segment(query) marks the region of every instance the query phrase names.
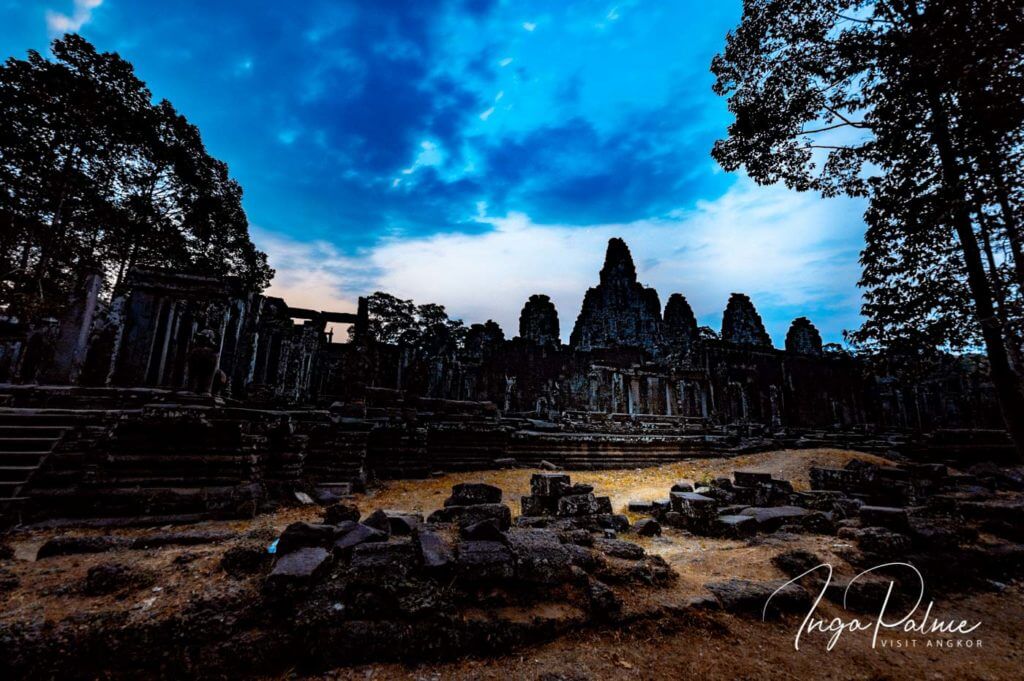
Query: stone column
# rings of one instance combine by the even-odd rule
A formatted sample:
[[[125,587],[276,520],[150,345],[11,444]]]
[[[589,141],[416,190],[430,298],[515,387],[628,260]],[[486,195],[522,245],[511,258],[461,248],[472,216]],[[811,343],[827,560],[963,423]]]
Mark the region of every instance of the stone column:
[[[55,344],[52,364],[44,375],[44,381],[49,383],[66,384],[76,383],[88,350],[89,340],[102,283],[102,274],[96,271],[85,273],[80,286],[69,302],[68,308],[60,322],[59,331]]]

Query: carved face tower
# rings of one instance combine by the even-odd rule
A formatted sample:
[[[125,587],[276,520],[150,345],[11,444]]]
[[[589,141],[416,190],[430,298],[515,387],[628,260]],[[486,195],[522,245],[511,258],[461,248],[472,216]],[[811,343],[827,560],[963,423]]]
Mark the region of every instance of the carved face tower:
[[[574,349],[587,350],[622,347],[642,348],[655,356],[662,351],[661,308],[657,292],[638,283],[635,266],[628,247],[622,239],[612,237],[608,244],[604,265],[600,273],[600,284],[588,290],[571,336],[570,344]]]

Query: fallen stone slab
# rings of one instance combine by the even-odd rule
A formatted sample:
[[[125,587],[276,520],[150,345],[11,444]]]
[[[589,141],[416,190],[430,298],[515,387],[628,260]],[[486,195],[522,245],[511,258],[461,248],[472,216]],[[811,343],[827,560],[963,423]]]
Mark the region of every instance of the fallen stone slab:
[[[455,553],[452,545],[445,534],[426,527],[419,527],[414,536],[414,542],[418,547],[421,561],[425,568],[439,570],[449,567],[455,561]]]
[[[867,527],[859,529],[845,528],[838,534],[839,538],[847,538],[856,540],[861,551],[876,558],[888,559],[902,558],[910,551],[912,543],[908,536],[881,527]]]
[[[462,527],[460,533],[463,538],[469,540],[480,540],[505,542],[506,536],[499,526],[498,521],[493,518],[487,518],[480,521]]]
[[[627,505],[627,510],[632,513],[650,513],[654,508],[654,502],[641,500],[630,500]]]
[[[453,522],[461,526],[468,525],[490,518],[498,521],[500,529],[507,530],[511,525],[511,510],[505,504],[478,504],[467,506],[450,506],[434,511],[428,518],[428,522],[437,523]]]
[[[867,527],[883,527],[901,532],[909,531],[909,522],[906,508],[874,506],[865,505],[860,508],[859,517],[863,525]]]
[[[492,581],[510,579],[514,574],[514,559],[510,550],[503,543],[490,541],[465,541],[458,543],[455,566],[458,576],[468,581]]]
[[[755,487],[761,484],[772,484],[772,478],[771,473],[747,471],[734,471],[733,476],[736,485],[747,487]]]
[[[460,483],[453,486],[451,494],[444,502],[443,506],[500,503],[502,499],[502,490],[496,486],[480,482]]]
[[[602,537],[598,537],[594,539],[593,546],[595,549],[607,555],[630,560],[641,560],[646,554],[643,548],[633,543],[618,539]]]
[[[305,547],[282,556],[277,560],[272,571],[265,580],[264,587],[268,592],[279,592],[295,587],[306,585],[328,569],[331,563],[331,555],[326,549],[319,547]]]
[[[393,584],[407,578],[418,566],[417,547],[409,540],[364,543],[354,547],[349,565],[348,573],[350,581],[355,584],[367,584],[380,585]]]
[[[72,536],[56,537],[45,542],[39,549],[36,556],[36,560],[58,556],[81,554],[91,554],[129,548],[132,540],[125,538],[110,536]]]
[[[672,509],[685,515],[693,517],[705,517],[709,512],[717,509],[718,503],[715,499],[698,493],[686,492],[674,492],[670,494],[670,500]]]
[[[712,534],[716,536],[725,538],[736,539],[753,536],[757,533],[758,526],[755,518],[745,515],[720,515],[715,518],[711,527]]]
[[[753,517],[757,523],[758,530],[762,532],[772,532],[778,529],[784,524],[801,519],[810,512],[806,509],[794,506],[779,506],[777,507],[753,507],[745,509],[740,514]]]
[[[545,584],[555,584],[572,580],[572,555],[555,532],[543,529],[516,529],[509,532],[507,539],[508,545],[515,559],[514,568],[516,578],[525,582]]]
[[[589,609],[597,620],[607,620],[614,619],[622,610],[623,605],[621,600],[612,589],[597,579],[590,579],[587,586],[587,593]]]
[[[277,555],[284,555],[299,549],[309,547],[316,547],[329,548],[334,541],[337,533],[337,527],[332,525],[315,524],[306,522],[297,522],[289,525],[282,533],[278,541],[276,551]]]
[[[336,503],[325,508],[323,512],[323,524],[336,525],[344,521],[358,522],[360,518],[360,512],[357,506],[353,504],[343,503]]]
[[[389,535],[391,530],[391,522],[386,511],[382,509],[378,509],[361,521],[363,525],[372,528]]]
[[[634,524],[633,528],[637,535],[646,537],[655,536],[660,536],[662,533],[662,529],[660,523],[656,520],[652,518],[645,518],[638,521]]]
[[[355,546],[368,542],[378,542],[387,541],[389,535],[375,528],[372,528],[361,523],[354,523],[346,526],[339,526],[339,535],[333,544],[333,550],[336,555],[348,555]]]
[[[389,534],[397,536],[410,536],[424,521],[422,514],[402,511],[386,510],[384,512],[388,519]]]
[[[805,612],[810,606],[813,599],[807,590],[796,584],[785,585],[787,580],[757,581],[732,579],[723,581],[709,583],[704,586],[719,600],[724,611],[741,614],[755,614],[759,616],[763,614],[767,619],[782,613]]]
[[[794,549],[775,555],[770,562],[789,577],[794,578],[825,563],[820,557],[812,552],[801,549]],[[823,567],[818,577],[824,578],[827,572]]]

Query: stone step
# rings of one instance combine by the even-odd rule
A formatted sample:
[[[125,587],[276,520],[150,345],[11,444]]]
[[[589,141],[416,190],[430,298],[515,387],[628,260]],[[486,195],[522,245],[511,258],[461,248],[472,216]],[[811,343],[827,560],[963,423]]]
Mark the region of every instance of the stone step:
[[[158,488],[197,489],[215,487],[229,487],[233,485],[245,483],[249,480],[238,477],[222,476],[218,477],[208,476],[149,476],[129,477],[115,476],[104,478],[104,486],[128,489],[143,488]]]
[[[28,480],[31,473],[37,470],[39,466],[14,466],[0,465],[0,481],[11,482],[18,482],[22,484]]]
[[[47,452],[33,451],[4,451],[0,453],[0,465],[13,466],[24,465],[37,466],[47,454]]]
[[[46,438],[59,439],[66,432],[67,428],[54,426],[42,425],[0,425],[0,439],[29,437],[27,438]]]
[[[13,497],[22,485],[24,485],[24,481],[4,481],[0,480],[0,499],[9,499]]]
[[[80,419],[66,413],[49,413],[32,410],[0,410],[0,426],[43,426],[67,428],[72,427],[78,423]]]
[[[128,468],[161,468],[179,466],[184,468],[193,469],[201,468],[205,466],[214,466],[219,468],[237,466],[248,466],[258,463],[258,458],[247,455],[223,455],[213,456],[186,454],[150,454],[149,455],[109,454],[104,457],[105,466],[113,469]]]
[[[31,451],[48,452],[52,450],[60,438],[40,437],[0,437],[0,452],[13,451]]]

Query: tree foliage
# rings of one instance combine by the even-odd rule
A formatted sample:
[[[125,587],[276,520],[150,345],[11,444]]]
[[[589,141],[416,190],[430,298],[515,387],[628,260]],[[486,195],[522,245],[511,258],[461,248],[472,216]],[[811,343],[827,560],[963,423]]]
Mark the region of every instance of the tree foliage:
[[[165,100],[156,103],[129,63],[115,53],[100,53],[82,37],[70,34],[52,43],[52,61],[31,50],[26,59],[10,59],[0,67],[0,304],[12,313],[28,317],[52,313],[65,301],[67,291],[83,267],[99,267],[106,274],[108,286],[116,286],[133,266],[165,266],[211,274],[238,274],[254,287],[265,288],[272,274],[265,257],[249,239],[247,219],[241,205],[242,189],[229,175],[226,164],[208,155],[198,131]]]
[[[866,245],[862,254],[865,324],[849,338],[867,348],[961,349],[984,346],[1007,425],[1024,452],[1024,402],[1020,380],[1024,267],[1020,221],[1024,184],[1024,11],[1017,0],[745,0],[742,21],[712,65],[716,92],[727,97],[734,119],[727,138],[715,144],[713,155],[727,171],[742,167],[758,183],[782,182],[792,188],[868,198]]]
[[[432,303],[417,305],[411,300],[404,300],[383,292],[377,292],[367,297],[368,325],[368,336],[371,341],[389,344],[416,351],[424,356],[436,356],[454,353],[463,346],[467,331],[462,321],[449,318],[444,306]]]

